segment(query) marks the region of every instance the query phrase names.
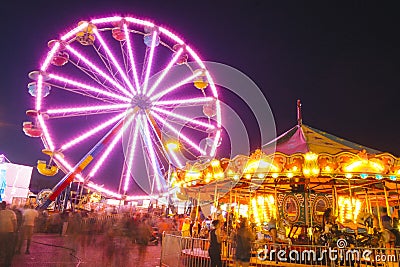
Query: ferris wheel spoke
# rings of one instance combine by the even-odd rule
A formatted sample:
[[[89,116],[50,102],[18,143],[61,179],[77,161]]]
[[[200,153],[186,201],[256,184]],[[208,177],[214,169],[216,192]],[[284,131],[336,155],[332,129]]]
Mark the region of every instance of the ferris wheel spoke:
[[[101,105],[97,105],[81,107],[71,107],[51,109],[50,109],[44,112],[49,115],[50,115],[51,118],[64,117],[82,116],[102,114],[107,113],[120,112],[130,107],[131,105],[127,103],[128,104],[123,104]]]
[[[193,79],[201,75],[201,72],[195,72],[195,73],[179,82],[172,86],[150,97],[150,100],[154,101],[162,97],[167,94],[172,92],[183,85],[188,84],[186,83],[192,82]]]
[[[83,83],[72,80],[55,74],[49,74],[50,78],[69,85],[78,87],[79,89],[83,90],[87,90],[91,92],[95,93],[125,102],[130,102],[131,100],[130,98],[113,93],[88,85]]]
[[[134,161],[134,155],[137,143],[138,134],[140,125],[138,123],[134,123],[134,131],[132,139],[128,146],[128,156],[126,160],[126,169],[123,171],[125,172],[124,177],[125,177],[123,190],[123,194],[126,195],[126,193],[129,187],[129,183],[130,179],[133,168]],[[130,135],[129,138],[131,137]]]
[[[125,115],[126,114],[122,113],[100,124],[94,128],[69,141],[68,140],[65,144],[61,145],[61,150],[64,151],[79,144],[84,141],[91,137],[95,134],[104,129],[114,124],[124,118]]]
[[[48,146],[46,148],[51,150],[53,151],[55,150],[55,146],[54,145],[51,137],[46,124],[45,124],[43,116],[40,113],[37,118],[41,129],[42,129],[44,138],[41,138],[47,141],[44,143]]]
[[[149,97],[154,92],[165,77],[168,73],[172,67],[177,61],[181,55],[183,51],[183,48],[180,48],[172,59],[167,66],[163,71],[159,78],[156,81],[149,90],[146,95]]]
[[[124,30],[124,33],[126,38],[126,42],[128,53],[130,64],[132,69],[133,77],[135,84],[137,92],[138,93],[140,93],[140,85],[138,75],[136,68],[136,66],[135,59],[133,55],[133,50],[130,37],[130,33],[129,33],[127,24],[125,22],[123,26]]]
[[[138,119],[139,119],[142,131],[141,134],[142,139],[147,149],[146,150],[149,154],[150,160],[150,164],[153,172],[154,180],[153,182],[155,182],[157,186],[157,190],[160,191],[162,186],[162,182],[163,176],[162,176],[159,164],[157,157],[155,153],[156,152],[152,139],[151,141],[151,136],[149,128],[149,125],[145,117],[145,115],[141,114],[140,114]]]
[[[125,83],[129,88],[134,96],[135,94],[136,96],[136,91],[133,86],[131,82],[126,75],[124,69],[123,71],[120,65],[106,43],[103,39],[101,35],[96,28],[93,31],[97,38],[101,44],[103,48],[106,52],[109,58],[110,58],[118,72],[122,77]]]
[[[215,126],[209,123],[206,123],[192,118],[181,115],[171,112],[170,111],[155,107],[153,107],[153,112],[156,111],[163,114],[167,115],[176,119],[182,120],[185,122],[199,126],[205,127],[205,128],[210,130],[215,129]]]
[[[160,122],[166,127],[176,134],[177,136],[181,138],[189,145],[195,149],[203,155],[206,155],[206,152],[202,149],[185,135],[182,133],[181,133],[171,125],[164,120],[164,119],[154,112],[151,112],[152,115]]]
[[[124,127],[121,128],[116,135],[108,145],[104,152],[91,170],[88,176],[88,179],[91,179],[96,173],[103,164],[103,163],[111,153],[115,146],[122,137],[123,133],[124,133],[125,129],[127,129],[134,118],[136,113],[134,113],[129,119],[129,120],[124,123]]]
[[[145,76],[142,89],[142,93],[145,94],[146,94],[146,92],[150,75],[151,70],[153,63],[154,51],[156,46],[156,42],[157,36],[158,35],[157,31],[153,31],[152,36],[149,55],[148,59],[146,63],[146,69]]]
[[[108,75],[102,70],[92,62],[76,50],[71,47],[70,45],[66,45],[66,49],[76,56],[79,60],[83,61],[84,63],[95,71],[101,76],[106,79],[109,83],[113,85],[127,96],[131,97],[134,95],[133,94],[126,90],[122,85],[117,82],[113,78]]]
[[[156,106],[172,106],[187,107],[198,106],[203,105],[210,102],[215,101],[215,98],[213,97],[199,97],[197,98],[184,99],[168,100],[163,100],[157,101],[153,104]]]

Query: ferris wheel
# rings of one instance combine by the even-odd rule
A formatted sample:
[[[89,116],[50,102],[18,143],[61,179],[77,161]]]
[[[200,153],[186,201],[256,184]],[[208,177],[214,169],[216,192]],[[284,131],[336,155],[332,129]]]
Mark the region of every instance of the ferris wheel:
[[[148,194],[155,195],[168,192],[168,174],[172,166],[180,168],[190,161],[208,161],[214,157],[221,140],[221,112],[217,89],[204,63],[195,51],[179,37],[166,28],[138,18],[115,16],[82,21],[55,40],[50,41],[44,59],[40,64],[39,70],[28,73],[31,81],[28,85],[29,92],[34,98],[34,109],[28,110],[27,114],[32,120],[23,123],[23,130],[28,136],[41,138],[47,159],[38,161],[37,170],[43,175],[54,176],[60,168],[66,175],[53,190],[53,199],[70,183],[75,181],[106,195],[129,200],[136,194],[138,186]]]

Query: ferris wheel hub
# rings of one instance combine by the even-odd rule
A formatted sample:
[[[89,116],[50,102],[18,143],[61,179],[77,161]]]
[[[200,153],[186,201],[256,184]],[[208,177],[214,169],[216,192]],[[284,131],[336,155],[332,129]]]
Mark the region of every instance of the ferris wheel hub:
[[[144,95],[138,95],[134,96],[131,102],[131,104],[133,108],[137,107],[144,110],[148,109],[152,104],[149,97],[148,97]]]

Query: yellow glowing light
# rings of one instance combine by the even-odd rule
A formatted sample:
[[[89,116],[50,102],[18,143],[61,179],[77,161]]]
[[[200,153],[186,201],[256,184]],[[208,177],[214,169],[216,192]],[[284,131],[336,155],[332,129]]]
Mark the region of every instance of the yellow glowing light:
[[[240,178],[241,177],[237,174],[236,173],[233,177],[234,180],[239,180]]]
[[[245,174],[245,178],[247,179],[251,179],[252,175],[250,174]]]
[[[332,171],[332,168],[329,166],[327,166],[324,168],[325,172],[329,172],[328,173]]]
[[[168,142],[166,145],[167,149],[171,151],[175,151],[179,149],[179,144],[176,142],[170,141],[172,142]]]
[[[278,173],[272,173],[272,178],[276,178],[280,175]]]
[[[363,160],[360,160],[353,162],[347,166],[342,169],[347,172],[368,172],[368,171],[372,172],[376,172],[380,173],[384,171],[385,167],[381,164],[377,162],[375,162],[371,160],[361,159]]]
[[[295,175],[293,173],[289,172],[288,171],[287,176],[289,178],[291,178]]]
[[[341,196],[338,198],[339,214],[339,220],[342,224],[346,222],[351,221],[355,223],[361,209],[361,202],[359,199]]]
[[[298,167],[297,166],[293,166],[292,171],[294,172],[298,171]]]
[[[304,156],[305,160],[308,161],[313,161],[317,159],[318,158],[318,154],[316,154],[312,152],[307,152]]]
[[[210,165],[215,168],[215,167],[219,167],[220,165],[220,161],[216,159],[215,159],[211,161]]]
[[[257,177],[261,179],[265,177],[265,174],[261,173],[260,173],[256,175],[258,176]]]
[[[261,160],[254,160],[248,163],[246,167],[245,168],[244,172],[250,173],[259,172],[270,172],[268,171],[278,172],[279,170],[279,168],[278,168],[271,163],[263,159],[259,159]]]
[[[352,178],[353,175],[350,173],[346,173],[345,177],[349,179]]]

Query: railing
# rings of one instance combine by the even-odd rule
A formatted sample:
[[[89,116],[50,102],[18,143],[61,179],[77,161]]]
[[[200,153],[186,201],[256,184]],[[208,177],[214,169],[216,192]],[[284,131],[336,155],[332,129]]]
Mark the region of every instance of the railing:
[[[255,242],[252,248],[252,256],[250,262],[250,266],[264,267],[269,266],[353,266],[367,267],[371,266],[378,267],[400,267],[400,249],[396,248],[380,248],[330,247],[303,245],[298,245],[272,244],[268,243],[262,244]],[[163,238],[161,256],[161,266],[170,267],[210,267],[210,261],[207,250],[210,242],[206,239],[182,237],[178,235],[168,234],[164,234]],[[229,240],[223,242],[221,256],[224,267],[236,265],[234,260],[235,250],[234,244]]]

